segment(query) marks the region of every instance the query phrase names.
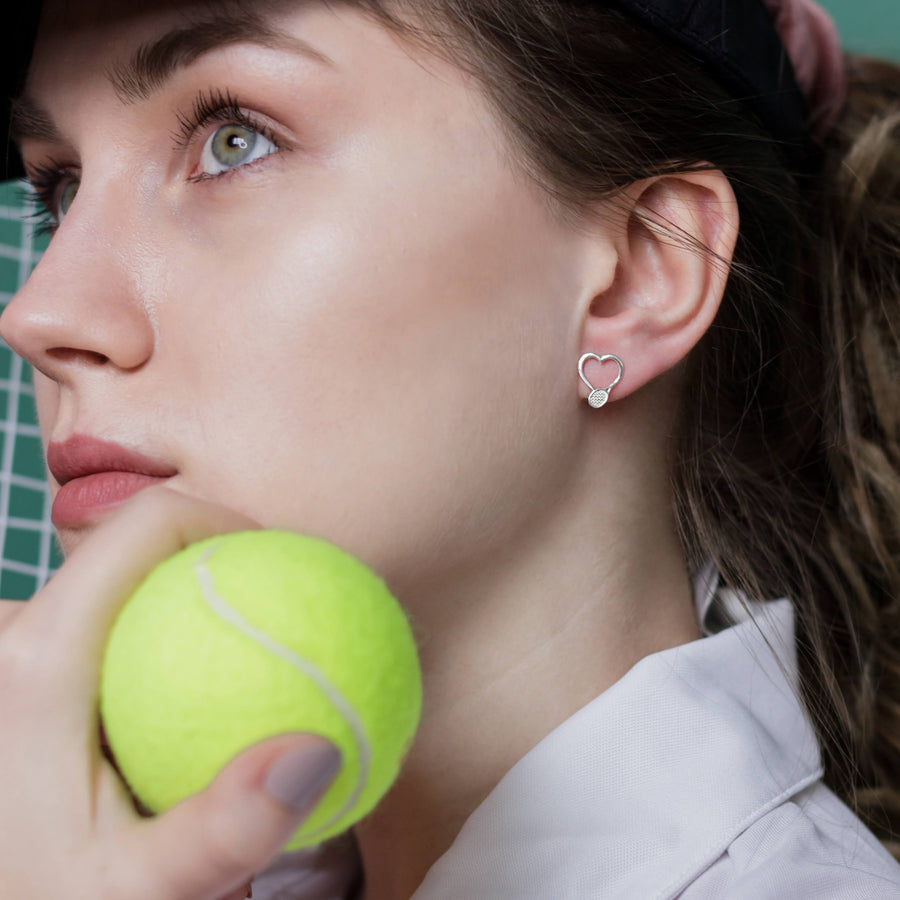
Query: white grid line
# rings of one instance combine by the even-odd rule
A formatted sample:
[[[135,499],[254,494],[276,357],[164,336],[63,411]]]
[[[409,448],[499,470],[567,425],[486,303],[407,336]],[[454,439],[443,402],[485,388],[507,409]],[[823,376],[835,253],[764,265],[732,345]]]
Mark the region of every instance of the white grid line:
[[[40,438],[40,433],[39,427],[31,424],[23,424],[10,420],[0,423],[0,430],[5,434]],[[20,397],[22,392],[19,391]]]
[[[17,247],[11,247],[5,244],[0,244],[0,257],[18,261],[21,257],[21,250]]]
[[[43,584],[47,577],[44,572],[42,566],[36,566],[14,560],[3,558],[3,568],[12,572],[33,577],[37,580],[38,585]]]
[[[42,521],[34,519],[22,518],[10,516],[8,520],[8,524],[9,528],[24,531],[44,531],[45,527]]]
[[[23,217],[23,210],[21,207],[0,205],[0,218],[18,221],[21,221]],[[23,203],[28,203],[33,194],[30,184],[27,180],[21,179],[16,182],[14,190],[21,191]],[[29,223],[22,223],[27,225]]]
[[[46,484],[44,480],[23,476],[11,471],[7,471],[3,473],[2,479],[8,482],[10,486],[15,486],[25,488],[31,490],[43,492],[46,490]]]
[[[6,390],[16,388],[23,394],[31,396],[34,396],[34,392],[33,385],[29,384],[16,384],[12,379],[0,379],[0,389]]]

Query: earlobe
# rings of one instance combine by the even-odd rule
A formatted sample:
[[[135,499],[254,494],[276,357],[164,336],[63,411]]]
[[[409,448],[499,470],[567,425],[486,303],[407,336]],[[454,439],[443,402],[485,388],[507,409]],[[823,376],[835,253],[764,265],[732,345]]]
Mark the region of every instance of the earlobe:
[[[593,354],[599,357],[616,356],[627,370],[608,402],[624,398],[658,376],[680,364],[713,322],[724,293],[739,226],[737,201],[730,183],[720,170],[680,172],[635,184],[623,197],[622,224],[615,238],[617,259],[616,278],[596,292],[584,314],[579,372],[582,377],[581,396],[587,399],[593,389],[583,374],[583,362]],[[609,374],[605,369],[592,379],[598,383]]]

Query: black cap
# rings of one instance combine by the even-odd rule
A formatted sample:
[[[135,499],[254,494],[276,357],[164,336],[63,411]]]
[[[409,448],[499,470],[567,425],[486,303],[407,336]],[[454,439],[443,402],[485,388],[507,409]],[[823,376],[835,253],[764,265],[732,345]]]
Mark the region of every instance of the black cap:
[[[816,156],[816,149],[810,138],[810,111],[796,81],[793,67],[763,0],[595,0],[618,8],[684,47],[712,70],[721,83],[753,109],[781,144],[788,163],[799,171],[807,170]],[[20,94],[31,55],[41,8],[41,0],[20,0],[4,17],[7,24],[0,37],[0,77],[2,81],[2,129],[7,138],[4,171],[0,171],[0,177],[17,178],[24,174],[17,148],[9,142],[10,99]]]
[[[0,33],[0,76],[2,87],[0,98],[2,105],[2,133],[5,137],[1,176],[9,179],[22,177],[24,173],[17,148],[9,139],[10,100],[19,95],[23,87],[34,43],[41,10],[41,0],[22,0],[11,6],[3,16],[6,24]]]
[[[788,165],[801,172],[816,166],[819,150],[811,138],[812,117],[807,101],[799,87],[791,59],[775,27],[775,21],[762,0],[606,0],[612,5],[683,47],[708,68],[720,83],[755,112],[772,136],[778,140]]]

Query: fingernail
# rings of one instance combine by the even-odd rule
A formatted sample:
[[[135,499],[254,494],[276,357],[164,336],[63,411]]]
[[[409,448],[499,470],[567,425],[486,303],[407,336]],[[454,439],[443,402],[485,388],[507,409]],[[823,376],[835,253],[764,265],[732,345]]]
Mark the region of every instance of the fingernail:
[[[269,769],[264,782],[264,789],[270,796],[291,808],[301,811],[306,810],[319,793],[335,778],[341,766],[341,755],[334,745],[323,740],[291,750],[279,757]]]

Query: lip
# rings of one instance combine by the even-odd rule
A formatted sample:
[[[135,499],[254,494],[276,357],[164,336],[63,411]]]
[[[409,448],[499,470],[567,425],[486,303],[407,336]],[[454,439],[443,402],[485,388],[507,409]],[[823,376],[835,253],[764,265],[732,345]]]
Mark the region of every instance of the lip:
[[[62,442],[50,442],[47,451],[47,464],[53,477],[60,486],[52,505],[51,519],[57,528],[77,527],[114,508],[145,487],[163,482],[178,473],[175,468],[163,462],[111,442],[84,435],[76,435]]]

